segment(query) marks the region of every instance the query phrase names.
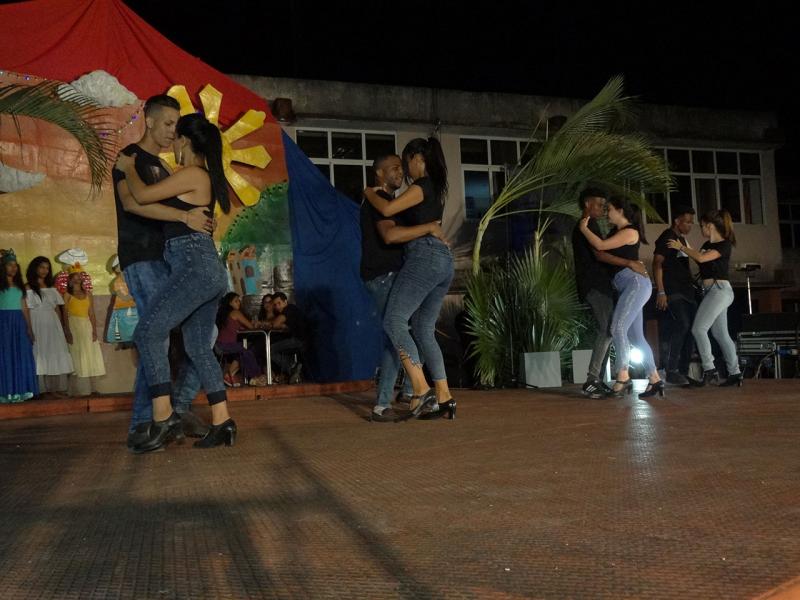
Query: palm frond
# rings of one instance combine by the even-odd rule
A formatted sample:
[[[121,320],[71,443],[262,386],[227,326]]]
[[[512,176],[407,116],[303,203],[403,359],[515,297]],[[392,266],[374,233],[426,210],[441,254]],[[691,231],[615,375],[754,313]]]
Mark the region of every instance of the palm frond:
[[[65,130],[79,142],[87,157],[91,175],[91,184],[93,193],[99,191],[107,172],[108,155],[111,151],[111,141],[99,135],[105,127],[100,109],[89,99],[68,87],[56,82],[46,82],[31,86],[12,84],[0,87],[0,117],[7,115],[12,118],[18,133],[21,133],[18,117],[28,117],[43,120],[53,124]]]
[[[512,173],[503,189],[480,221],[473,249],[473,274],[480,270],[480,250],[484,234],[493,219],[510,212],[508,207],[518,199],[539,191],[555,191],[557,200],[539,206],[538,210],[542,213],[575,215],[577,211],[573,207],[579,191],[590,182],[626,196],[639,205],[652,220],[660,220],[656,211],[647,201],[645,194],[649,192],[665,192],[673,187],[673,181],[663,158],[653,153],[646,139],[637,134],[626,132],[623,128],[634,114],[635,106],[630,97],[623,96],[623,78],[619,76],[611,79],[597,95],[568,119],[559,131],[539,145],[536,154]]]

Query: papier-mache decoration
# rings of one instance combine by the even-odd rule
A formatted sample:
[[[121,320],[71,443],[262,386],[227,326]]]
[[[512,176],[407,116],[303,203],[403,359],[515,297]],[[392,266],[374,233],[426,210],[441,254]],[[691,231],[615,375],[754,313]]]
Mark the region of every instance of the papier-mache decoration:
[[[137,96],[120,83],[116,77],[103,70],[96,70],[84,75],[63,87],[67,85],[85,97],[96,102],[100,107],[119,107],[133,104],[138,101]]]
[[[231,144],[264,126],[266,116],[264,112],[250,109],[232,125],[221,133],[222,141],[222,159],[224,171],[227,180],[245,207],[254,205],[259,201],[260,191],[232,168],[232,161],[264,169],[270,163],[271,158],[263,145],[234,149]],[[212,123],[218,127],[219,110],[222,102],[222,93],[208,83],[199,94],[205,117]],[[193,105],[184,85],[175,85],[166,93],[180,102],[180,115],[198,112]],[[174,168],[177,164],[172,153],[165,153],[160,156]]]
[[[54,287],[63,295],[67,290],[67,284],[70,274],[78,272],[81,276],[84,291],[92,292],[93,286],[91,276],[85,271],[85,267],[89,262],[87,253],[82,248],[72,248],[63,252],[57,256],[57,260],[62,266],[62,271],[57,274],[54,280]]]
[[[0,192],[6,193],[20,191],[34,187],[43,181],[45,177],[44,173],[22,171],[2,164],[0,164]]]

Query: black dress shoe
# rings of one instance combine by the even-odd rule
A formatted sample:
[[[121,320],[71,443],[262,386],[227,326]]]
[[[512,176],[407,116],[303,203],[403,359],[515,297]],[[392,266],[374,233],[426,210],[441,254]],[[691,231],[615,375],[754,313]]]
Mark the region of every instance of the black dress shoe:
[[[147,422],[145,423],[141,423],[135,426],[133,431],[128,433],[127,442],[127,448],[132,449],[136,446],[144,443],[149,439],[151,422]]]
[[[160,421],[152,421],[150,425],[150,434],[148,440],[133,447],[132,452],[137,454],[153,452],[163,448],[172,441],[180,441],[184,439],[184,435],[182,430],[180,417],[177,413],[173,412],[166,420]]]
[[[201,438],[205,436],[208,432],[209,426],[201,419],[191,411],[188,411],[180,414],[182,430],[186,437]]]
[[[409,412],[397,418],[397,421],[405,421],[417,417],[428,407],[433,407],[436,403],[435,389],[430,388],[426,393],[419,397],[415,396],[412,396],[412,402],[411,406],[413,406]],[[415,400],[419,402],[415,406],[414,403]]]
[[[617,381],[612,387],[610,391],[607,395],[609,397],[623,397],[633,390],[633,382],[631,378],[624,381]]]
[[[664,397],[664,382],[660,380],[659,382],[653,383],[649,383],[645,391],[639,394],[639,398],[646,398],[656,396]]]
[[[201,448],[212,448],[223,444],[227,446],[233,446],[237,435],[237,428],[235,422],[231,418],[218,425],[211,425],[205,437],[194,443],[194,447]]]

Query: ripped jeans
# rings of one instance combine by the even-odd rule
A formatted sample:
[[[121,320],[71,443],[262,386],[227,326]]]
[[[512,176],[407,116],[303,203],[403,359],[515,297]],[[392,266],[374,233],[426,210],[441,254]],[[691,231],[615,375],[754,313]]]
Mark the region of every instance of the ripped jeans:
[[[396,277],[387,304],[383,322],[386,333],[399,354],[408,356],[413,364],[421,365],[420,351],[425,358],[428,369],[434,381],[446,380],[446,374],[441,350],[435,338],[435,327],[441,308],[454,274],[454,265],[452,255],[447,245],[435,238],[427,236],[406,243],[404,263]],[[408,331],[410,321],[412,332]]]

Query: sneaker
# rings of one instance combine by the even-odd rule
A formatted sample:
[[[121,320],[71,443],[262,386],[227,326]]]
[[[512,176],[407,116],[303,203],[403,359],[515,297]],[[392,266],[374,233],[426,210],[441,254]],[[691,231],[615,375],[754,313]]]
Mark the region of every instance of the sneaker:
[[[227,373],[223,375],[223,379],[224,383],[227,387],[240,387],[240,383],[237,382],[231,374]]]
[[[666,381],[670,384],[676,385],[683,386],[689,385],[689,380],[682,374],[678,371],[669,371],[666,376]]]
[[[593,399],[597,399],[605,397],[607,393],[607,386],[597,378],[591,378],[586,381],[581,390],[583,394]]]
[[[398,413],[394,411],[391,407],[383,407],[380,410],[379,407],[375,407],[371,414],[370,420],[376,422],[393,422],[399,417]]]

